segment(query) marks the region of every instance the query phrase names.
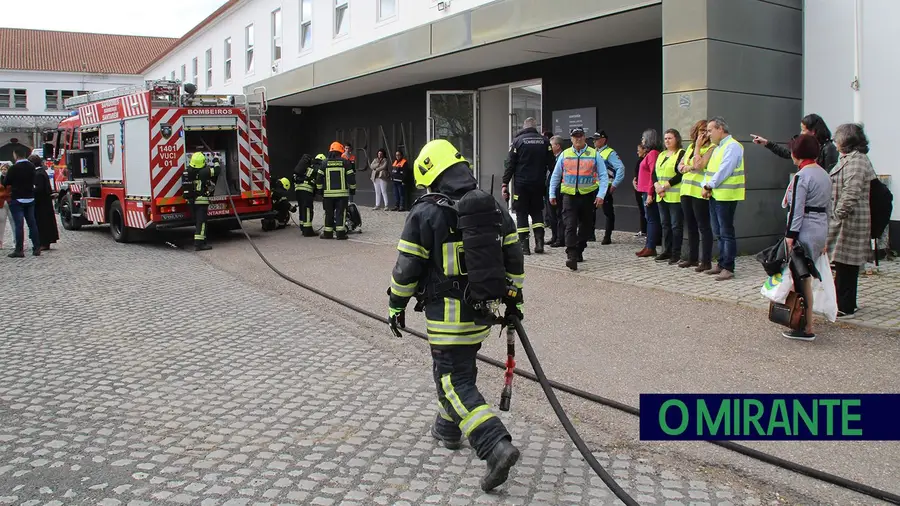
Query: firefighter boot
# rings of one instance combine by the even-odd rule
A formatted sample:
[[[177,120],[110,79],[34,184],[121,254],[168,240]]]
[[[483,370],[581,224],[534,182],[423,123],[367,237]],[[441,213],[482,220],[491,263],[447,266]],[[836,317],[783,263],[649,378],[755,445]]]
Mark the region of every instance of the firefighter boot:
[[[339,240],[347,240],[348,238],[348,234],[346,230],[340,230],[336,231],[336,239]]]
[[[531,255],[529,240],[529,233],[519,233],[519,239],[524,255]]]
[[[302,232],[302,236],[307,237],[311,237],[316,235],[316,234],[312,227],[305,226],[301,228]]]
[[[544,253],[544,230],[542,227],[534,228],[535,244],[534,251],[536,254],[540,254]]]
[[[519,451],[508,439],[504,438],[496,444],[487,458],[487,473],[481,480],[481,487],[483,491],[487,492],[497,487],[506,481],[511,467],[515,465],[520,455]]]
[[[203,251],[209,250],[213,249],[207,244],[205,240],[203,241],[195,241],[195,251]]]
[[[440,414],[436,416],[431,428],[431,434],[434,439],[442,443],[444,447],[450,450],[459,450],[462,446],[462,434],[459,428],[451,422],[442,418]]]
[[[332,231],[323,231],[321,235],[319,237],[322,239],[333,239],[334,235]]]

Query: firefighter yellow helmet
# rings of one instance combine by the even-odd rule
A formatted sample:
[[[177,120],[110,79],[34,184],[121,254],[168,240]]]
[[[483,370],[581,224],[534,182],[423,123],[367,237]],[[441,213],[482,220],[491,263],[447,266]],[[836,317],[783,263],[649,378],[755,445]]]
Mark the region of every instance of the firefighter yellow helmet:
[[[288,178],[284,177],[279,180],[280,183],[284,190],[290,190],[291,186],[291,182]]]
[[[319,154],[315,156],[315,159],[320,160],[325,160],[326,158],[327,157],[323,154]]]
[[[191,157],[189,164],[192,168],[198,169],[203,168],[206,164],[206,159],[205,155],[201,152],[195,152]]]
[[[425,188],[430,187],[438,176],[448,168],[459,162],[464,162],[468,165],[469,163],[451,143],[444,139],[437,139],[429,142],[423,147],[414,163],[413,169],[415,182],[418,188]]]

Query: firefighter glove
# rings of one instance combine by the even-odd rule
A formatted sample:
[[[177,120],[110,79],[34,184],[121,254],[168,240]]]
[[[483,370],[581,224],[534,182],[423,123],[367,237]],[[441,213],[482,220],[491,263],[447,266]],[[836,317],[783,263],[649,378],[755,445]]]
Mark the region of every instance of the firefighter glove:
[[[397,337],[403,337],[399,330],[400,328],[405,329],[405,308],[397,308],[391,307],[389,310],[389,322],[392,333]]]
[[[524,320],[523,304],[524,303],[520,302],[515,304],[506,304],[506,312],[505,316],[507,319],[511,316],[516,316],[520,320]]]

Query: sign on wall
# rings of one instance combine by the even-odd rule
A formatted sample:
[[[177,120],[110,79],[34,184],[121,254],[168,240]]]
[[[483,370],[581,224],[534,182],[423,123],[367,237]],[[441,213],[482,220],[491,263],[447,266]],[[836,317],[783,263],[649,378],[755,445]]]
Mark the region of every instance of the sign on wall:
[[[590,107],[555,111],[552,112],[553,130],[554,135],[560,135],[567,138],[571,129],[578,127],[583,128],[587,136],[592,135],[596,130],[596,107]]]

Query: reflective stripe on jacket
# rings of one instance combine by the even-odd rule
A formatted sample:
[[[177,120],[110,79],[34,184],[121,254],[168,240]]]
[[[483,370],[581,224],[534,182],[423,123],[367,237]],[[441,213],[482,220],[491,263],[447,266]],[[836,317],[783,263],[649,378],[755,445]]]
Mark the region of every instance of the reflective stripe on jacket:
[[[668,182],[677,175],[677,165],[684,151],[680,149],[671,155],[669,152],[661,153],[657,159],[655,169],[658,182],[663,183]],[[662,200],[668,203],[680,203],[680,198],[681,184],[680,182],[666,190]]]
[[[323,197],[330,198],[348,197],[350,194],[350,190],[356,190],[356,186],[355,173],[349,160],[341,158],[329,158],[318,170],[317,186],[323,190]]]
[[[597,173],[599,169],[596,162],[597,154],[595,148],[587,147],[580,154],[570,147],[562,153],[563,172],[560,193],[571,195],[582,194],[589,194],[599,189],[599,177]]]
[[[707,177],[711,178],[718,171],[724,156],[724,149],[718,149],[734,143],[740,147],[741,153],[739,165],[735,168],[731,176],[727,178],[716,188],[712,188],[712,196],[715,200],[722,201],[741,201],[745,199],[745,180],[744,167],[743,146],[737,141],[733,137],[729,137],[721,146],[714,151],[709,162],[705,173]]]
[[[683,174],[682,180],[681,191],[681,196],[688,196],[696,198],[702,198],[702,184],[704,176],[704,171],[691,171]],[[696,161],[692,159],[695,147],[693,142],[687,150],[683,159],[686,164],[693,165]],[[707,144],[700,149],[698,158],[702,158],[712,148],[712,144]]]

